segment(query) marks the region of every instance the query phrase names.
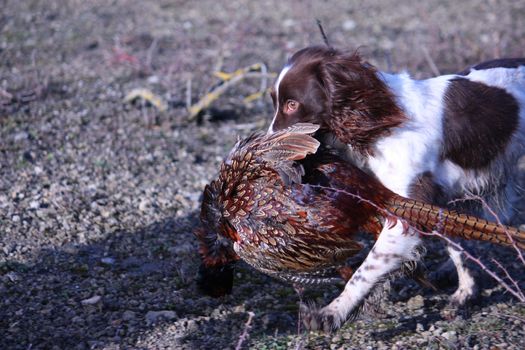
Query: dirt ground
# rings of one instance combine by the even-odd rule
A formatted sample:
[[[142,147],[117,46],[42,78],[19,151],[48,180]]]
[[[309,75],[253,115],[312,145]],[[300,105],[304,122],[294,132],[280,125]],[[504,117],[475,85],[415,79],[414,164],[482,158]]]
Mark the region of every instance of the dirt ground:
[[[272,110],[269,96],[246,104],[242,98],[258,91],[260,80],[251,78],[231,89],[196,120],[189,120],[186,104],[189,95],[194,103],[217,81],[212,72],[219,70],[229,72],[262,61],[271,72],[277,72],[291,53],[306,45],[323,43],[314,19],[321,19],[333,46],[359,50],[372,63],[387,71],[407,70],[417,78],[458,71],[481,60],[498,57],[525,56],[525,1],[439,1],[418,2],[403,0],[363,1],[161,1],[0,0],[0,349],[232,349],[237,347],[259,349],[525,349],[525,308],[478,270],[482,296],[474,305],[451,318],[443,309],[454,286],[455,275],[436,292],[425,290],[405,279],[394,281],[378,303],[382,313],[365,315],[333,334],[306,333],[297,327],[298,298],[292,287],[262,275],[241,264],[237,270],[233,294],[218,300],[199,293],[194,281],[199,263],[193,231],[198,224],[199,197],[204,185],[216,176],[219,164],[239,137],[268,127]],[[521,284],[525,284],[524,269],[512,250],[480,244],[465,244],[468,249],[488,262],[496,256]],[[145,103],[124,103],[125,96],[135,88],[147,88],[167,103],[165,112]],[[340,290],[335,285],[307,291],[308,298],[324,305]],[[424,260],[429,271],[445,258],[439,248],[429,250]],[[252,312],[251,328],[244,327]]]

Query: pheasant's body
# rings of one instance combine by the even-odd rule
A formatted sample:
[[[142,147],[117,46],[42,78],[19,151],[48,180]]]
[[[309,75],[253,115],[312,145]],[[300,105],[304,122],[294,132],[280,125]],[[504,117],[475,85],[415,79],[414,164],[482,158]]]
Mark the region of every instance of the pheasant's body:
[[[394,225],[399,218],[404,219],[409,226],[428,231],[436,229],[447,235],[490,241],[502,244],[510,244],[510,234],[522,249],[525,245],[525,232],[491,223],[471,216],[461,215],[437,207],[398,196],[383,186],[378,180],[339,158],[330,151],[323,150],[304,159],[309,154],[316,153],[319,143],[309,135],[318,129],[310,124],[298,124],[289,129],[269,135],[255,135],[237,144],[221,168],[219,178],[206,187],[201,212],[204,229],[198,232],[204,264],[210,266],[220,265],[237,259],[236,255],[262,272],[288,280],[299,282],[317,282],[331,279],[329,272],[363,248],[356,240],[356,234],[363,231],[378,236],[384,225]],[[234,252],[218,240],[218,235],[233,241]]]

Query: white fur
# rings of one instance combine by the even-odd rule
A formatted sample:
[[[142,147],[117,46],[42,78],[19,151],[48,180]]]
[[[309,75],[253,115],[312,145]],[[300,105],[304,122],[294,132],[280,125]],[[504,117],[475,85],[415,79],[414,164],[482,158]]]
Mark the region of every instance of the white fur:
[[[346,285],[344,291],[328,305],[317,312],[318,314],[307,318],[311,322],[307,326],[311,329],[321,329],[328,331],[334,328],[339,328],[346,320],[349,314],[355,310],[363,301],[370,291],[385,275],[398,269],[404,261],[416,259],[415,250],[420,242],[420,238],[411,232],[406,232],[402,222],[398,221],[395,226],[382,232],[370,253]],[[403,241],[403,245],[398,243]]]
[[[515,97],[520,107],[519,129],[502,156],[486,171],[464,169],[448,160],[442,160],[440,156],[443,143],[443,134],[444,96],[450,80],[459,76],[453,75],[446,75],[419,81],[411,79],[406,73],[396,75],[383,73],[379,74],[394,95],[398,104],[408,117],[408,121],[373,145],[373,156],[368,157],[367,166],[387,188],[401,195],[407,196],[411,184],[416,176],[425,172],[432,172],[435,181],[449,193],[483,193],[483,189],[495,177],[502,176],[512,171],[506,168],[509,163],[513,167],[519,155],[523,153],[523,142],[525,114],[525,66],[517,69],[496,68],[484,70],[473,70],[469,75],[461,77],[504,89]],[[415,248],[420,242],[420,238],[414,235],[406,234],[399,223],[392,228],[385,226],[375,245],[375,255],[372,251],[347,284],[342,294],[326,307],[313,313],[311,328],[329,328],[341,325],[370,292],[372,287],[388,273],[400,266],[403,260],[410,259]],[[467,270],[463,265],[460,252],[448,247],[449,253],[458,271],[459,287],[452,297],[453,301],[462,303],[474,294],[474,281]],[[508,201],[501,202],[488,200],[489,204],[499,203],[500,207],[495,209],[504,218],[508,217],[513,205]],[[515,184],[511,179],[503,191],[507,199],[517,198],[514,188]],[[381,261],[376,253],[397,254],[398,258]],[[371,270],[367,266],[378,267]],[[359,275],[364,276],[365,280],[360,279]]]
[[[451,303],[458,305],[462,305],[476,294],[476,289],[475,282],[469,271],[465,266],[463,262],[461,252],[450,245],[448,245],[447,248],[448,253],[456,268],[458,275],[458,279],[459,285],[456,291],[451,297]]]
[[[273,133],[274,132],[273,127],[274,124],[278,113],[280,108],[279,103],[279,88],[280,84],[287,72],[291,69],[291,65],[287,65],[281,71],[275,84],[276,103],[275,110],[275,114],[273,118],[268,131],[269,133]]]

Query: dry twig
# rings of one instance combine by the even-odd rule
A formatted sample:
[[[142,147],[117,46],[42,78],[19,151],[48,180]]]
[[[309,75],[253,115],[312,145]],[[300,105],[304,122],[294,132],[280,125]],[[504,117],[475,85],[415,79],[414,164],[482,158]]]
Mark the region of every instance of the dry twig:
[[[237,344],[235,348],[235,350],[240,350],[242,347],[242,345],[246,340],[249,336],[249,331],[251,328],[251,322],[254,316],[254,312],[249,311],[248,314],[248,319],[245,324],[243,332],[239,338]]]

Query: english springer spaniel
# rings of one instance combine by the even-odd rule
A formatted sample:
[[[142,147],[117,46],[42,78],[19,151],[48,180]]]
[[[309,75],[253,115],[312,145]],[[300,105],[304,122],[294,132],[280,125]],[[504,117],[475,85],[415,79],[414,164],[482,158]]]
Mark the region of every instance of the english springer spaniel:
[[[363,165],[391,190],[401,195],[445,206],[451,200],[475,195],[480,197],[507,223],[513,216],[513,204],[520,199],[516,184],[518,158],[525,153],[525,58],[493,60],[476,65],[457,74],[444,75],[424,80],[414,80],[407,73],[391,74],[381,72],[362,60],[358,53],[344,53],[328,47],[307,47],[294,54],[279,75],[271,94],[276,112],[268,132],[279,130],[298,122],[312,122],[320,125],[361,159]],[[319,311],[310,311],[308,327],[326,329],[337,328],[355,311],[379,280],[400,266],[403,261],[415,259],[415,249],[422,242],[416,234],[407,233],[400,221],[395,227],[385,227],[373,249],[360,267],[366,279],[351,279],[340,296]],[[449,253],[458,271],[459,287],[450,300],[461,305],[475,294],[475,282],[462,263],[460,252],[448,246]],[[479,204],[469,206],[470,211],[487,217],[488,211]]]

